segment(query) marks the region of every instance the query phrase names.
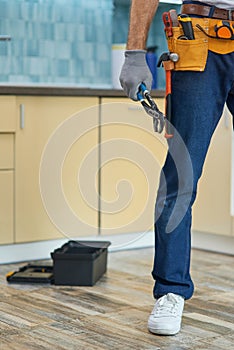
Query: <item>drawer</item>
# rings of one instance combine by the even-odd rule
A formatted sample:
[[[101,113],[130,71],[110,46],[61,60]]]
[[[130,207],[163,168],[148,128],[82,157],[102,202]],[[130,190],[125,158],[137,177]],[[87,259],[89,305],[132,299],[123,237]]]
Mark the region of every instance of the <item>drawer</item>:
[[[4,244],[13,243],[14,235],[14,219],[13,215],[14,209],[13,205],[14,201],[13,197],[14,195],[13,187],[14,177],[14,173],[11,169],[11,171],[0,171],[0,199],[1,197],[0,206],[0,244]]]
[[[14,132],[16,128],[16,97],[14,96],[0,96],[0,132]]]
[[[13,169],[14,167],[14,134],[1,134],[0,132],[0,170],[9,169]]]

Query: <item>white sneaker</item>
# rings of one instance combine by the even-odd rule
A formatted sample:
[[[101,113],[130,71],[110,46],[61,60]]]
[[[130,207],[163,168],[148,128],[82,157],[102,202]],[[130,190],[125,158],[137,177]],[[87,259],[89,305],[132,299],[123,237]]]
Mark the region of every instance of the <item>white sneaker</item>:
[[[169,294],[163,296],[157,300],[148,320],[148,330],[154,334],[165,335],[173,335],[179,332],[181,327],[181,323],[183,310],[184,306],[184,299],[182,296],[171,293],[167,293]]]

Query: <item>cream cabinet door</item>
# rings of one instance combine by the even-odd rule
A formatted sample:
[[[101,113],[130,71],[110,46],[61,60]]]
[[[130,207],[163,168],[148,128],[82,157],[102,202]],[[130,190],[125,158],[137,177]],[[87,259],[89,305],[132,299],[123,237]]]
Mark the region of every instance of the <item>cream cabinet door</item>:
[[[0,170],[7,170],[11,169],[11,171],[14,167],[14,134],[12,133],[0,133]]]
[[[15,96],[0,96],[0,199],[0,244],[4,244],[13,243],[14,239],[14,134],[16,126],[16,100]]]
[[[225,109],[223,115],[213,136],[211,143],[204,166],[203,174],[198,187],[198,192],[197,199],[194,205],[193,212],[193,222],[192,229],[197,231],[227,235],[231,235],[232,228],[231,207],[231,162],[232,120],[230,113]]]
[[[0,199],[1,197],[0,204],[0,244],[6,244],[13,243],[14,237],[14,190],[13,192],[14,184],[14,170],[0,170]]]
[[[0,96],[0,109],[1,107],[0,116],[0,132],[13,132],[15,131],[16,123],[16,97],[14,96]]]
[[[160,170],[165,158],[167,148],[164,136],[158,134],[153,131],[152,120],[145,112],[139,103],[132,102],[126,98],[103,98],[101,106],[101,130],[100,145],[101,149],[100,168],[100,218],[101,234],[116,234],[130,232],[142,232],[152,230],[154,222],[154,208],[156,195],[159,179]],[[157,102],[162,111],[164,99],[158,99]]]
[[[15,157],[16,167],[16,181],[15,188],[16,194],[15,198],[16,242],[24,242],[67,237],[69,238],[97,234],[98,212],[97,208],[98,200],[97,194],[94,190],[97,186],[92,185],[97,182],[98,154],[98,98],[78,97],[46,97],[18,96],[17,100],[18,118],[16,134],[16,153]],[[86,163],[90,161],[90,167]]]

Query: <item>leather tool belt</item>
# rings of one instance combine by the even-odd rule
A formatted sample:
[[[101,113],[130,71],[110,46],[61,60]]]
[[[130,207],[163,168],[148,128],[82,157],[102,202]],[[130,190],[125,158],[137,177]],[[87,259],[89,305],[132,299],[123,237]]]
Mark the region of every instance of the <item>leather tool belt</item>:
[[[181,7],[181,13],[184,13],[189,15],[193,15],[211,18],[216,19],[229,20],[234,21],[234,10],[231,10],[223,9],[212,6],[196,4],[183,4]]]
[[[183,36],[183,31],[181,26],[172,27],[173,35],[167,39],[169,51],[173,53],[177,53],[179,55],[179,59],[174,66],[174,70],[191,71],[204,71],[206,65],[208,54],[208,50],[220,54],[226,54],[234,52],[234,40],[226,40],[214,38],[211,38],[205,34],[212,36],[216,36],[215,27],[220,20],[221,19],[217,19],[205,17],[206,18],[192,18],[192,25],[194,33],[194,40],[183,40],[179,39]],[[196,26],[199,25],[204,30],[202,31]],[[234,21],[229,21],[231,25],[234,25]],[[188,15],[191,14],[186,11]]]

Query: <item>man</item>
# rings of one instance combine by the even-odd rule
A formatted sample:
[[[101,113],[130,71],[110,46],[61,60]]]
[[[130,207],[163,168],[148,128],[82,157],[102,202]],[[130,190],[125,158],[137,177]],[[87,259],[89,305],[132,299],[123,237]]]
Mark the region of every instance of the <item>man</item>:
[[[155,228],[155,256],[152,274],[155,280],[154,295],[156,302],[148,321],[148,328],[150,332],[163,335],[173,335],[180,332],[184,301],[192,297],[194,288],[190,273],[190,255],[191,245],[190,238],[191,216],[191,208],[196,196],[197,183],[201,175],[204,162],[211,138],[222,114],[225,101],[233,116],[234,112],[234,39],[234,5],[233,0],[205,0],[201,1],[184,1],[180,12],[189,15],[192,19],[196,41],[186,40],[185,36],[167,39],[172,48],[179,49],[180,43],[184,47],[179,54],[179,60],[172,73],[172,124],[176,131],[173,138],[168,139],[168,154],[161,175],[155,210],[156,217]],[[132,0],[127,48],[125,55],[125,61],[121,72],[120,79],[122,86],[129,97],[136,102],[139,86],[143,82],[150,91],[151,84],[151,76],[145,60],[145,48],[149,28],[158,6],[158,0]],[[168,233],[167,225],[172,216],[178,196],[183,216],[173,229]],[[192,173],[188,171],[183,152],[180,152],[182,143],[186,146],[192,166]],[[181,155],[176,159],[171,156],[173,152]],[[188,178],[192,179],[192,191],[188,184]],[[183,142],[179,142],[176,133],[180,136]],[[190,54],[184,56],[183,50]],[[200,60],[198,54],[201,49]],[[198,62],[195,64],[195,56]]]

